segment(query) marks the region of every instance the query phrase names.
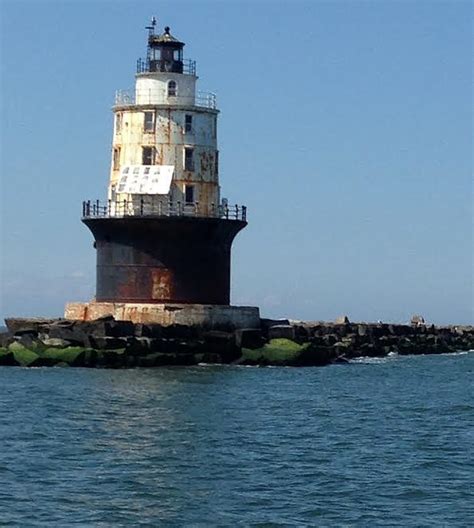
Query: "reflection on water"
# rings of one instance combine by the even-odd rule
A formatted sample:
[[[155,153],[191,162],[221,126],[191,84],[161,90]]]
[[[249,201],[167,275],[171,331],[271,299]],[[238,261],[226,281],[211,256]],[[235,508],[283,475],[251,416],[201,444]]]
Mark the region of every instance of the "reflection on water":
[[[454,356],[391,357],[383,361],[318,368],[271,368],[205,367],[122,370],[0,368],[0,436],[0,505],[2,522],[12,526],[131,526],[280,526],[364,526],[386,524],[401,526],[468,526],[472,473],[472,376],[474,354]]]

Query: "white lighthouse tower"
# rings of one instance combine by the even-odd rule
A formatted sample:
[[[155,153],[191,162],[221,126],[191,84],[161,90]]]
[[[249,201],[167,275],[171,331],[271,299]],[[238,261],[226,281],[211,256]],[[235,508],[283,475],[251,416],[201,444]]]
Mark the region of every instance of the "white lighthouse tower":
[[[118,91],[115,100],[111,166],[107,201],[83,201],[82,220],[94,234],[97,257],[96,299],[89,303],[70,303],[66,308],[66,319],[92,319],[111,313],[118,319],[165,324],[201,324],[210,327],[258,327],[259,312],[257,307],[236,307],[230,305],[231,246],[236,234],[247,225],[246,207],[230,204],[220,198],[216,99],[215,94],[196,92],[196,63],[183,57],[184,43],[173,36],[167,26],[162,34],[155,34],[155,19],[149,27],[146,59],[138,59],[134,92]]]
[[[125,200],[132,203],[135,210],[139,205],[137,200],[145,199],[144,208],[154,207],[163,211],[172,203],[184,213],[217,216],[220,201],[218,177],[219,166],[217,144],[217,114],[215,93],[196,92],[197,77],[195,61],[183,58],[184,43],[175,38],[167,26],[162,35],[154,35],[154,20],[149,28],[147,58],[137,60],[137,72],[134,92],[117,91],[114,109],[115,119],[109,193],[109,199],[120,204]]]

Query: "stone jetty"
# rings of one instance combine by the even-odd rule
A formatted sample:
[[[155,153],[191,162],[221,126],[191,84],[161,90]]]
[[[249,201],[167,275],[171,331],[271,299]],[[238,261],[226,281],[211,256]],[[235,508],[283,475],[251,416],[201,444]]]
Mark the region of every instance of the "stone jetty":
[[[357,357],[384,357],[391,353],[405,355],[449,353],[474,349],[474,326],[442,326],[427,325],[418,317],[408,325],[377,323],[352,323],[345,317],[339,318],[335,323],[261,319],[260,328],[231,329],[224,326],[209,328],[202,326],[142,324],[116,320],[110,315],[93,321],[75,321],[63,319],[6,319],[7,332],[0,334],[0,365],[37,367],[54,366],[120,368],[149,367],[208,364],[234,364],[264,366],[320,366],[336,363],[345,363]]]

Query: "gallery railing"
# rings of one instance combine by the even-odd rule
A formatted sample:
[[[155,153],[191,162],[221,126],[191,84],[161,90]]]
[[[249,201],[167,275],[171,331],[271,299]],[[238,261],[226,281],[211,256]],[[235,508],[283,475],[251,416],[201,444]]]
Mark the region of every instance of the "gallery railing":
[[[82,218],[109,218],[134,216],[141,217],[147,216],[162,217],[179,216],[198,217],[217,218],[246,221],[247,214],[247,210],[246,206],[232,205],[201,204],[197,202],[190,203],[165,201],[149,201],[144,198],[137,199],[101,202],[99,200],[91,201],[84,201],[82,207]]]

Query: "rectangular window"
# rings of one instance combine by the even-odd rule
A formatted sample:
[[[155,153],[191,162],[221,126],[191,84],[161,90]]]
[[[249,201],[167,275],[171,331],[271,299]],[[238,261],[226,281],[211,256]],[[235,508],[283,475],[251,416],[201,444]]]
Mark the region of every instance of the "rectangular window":
[[[188,204],[194,203],[194,186],[190,185],[185,185],[185,203]]]
[[[154,159],[154,147],[142,147],[142,165],[153,165],[155,160]]]
[[[184,170],[189,171],[194,171],[194,150],[193,148],[185,147],[184,152]]]
[[[117,113],[115,117],[115,128],[116,134],[117,134],[121,133],[122,123],[122,115],[121,113]]]
[[[187,133],[191,133],[192,131],[192,120],[193,116],[188,114],[186,114],[185,117],[185,132]]]
[[[219,151],[216,151],[215,156],[215,175],[217,179],[219,172]]]
[[[154,112],[149,111],[145,111],[147,112],[144,112],[144,132],[154,132]]]
[[[118,170],[120,166],[120,147],[115,147],[113,150],[113,170]]]

